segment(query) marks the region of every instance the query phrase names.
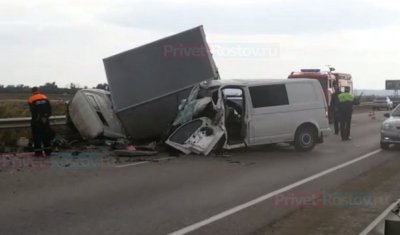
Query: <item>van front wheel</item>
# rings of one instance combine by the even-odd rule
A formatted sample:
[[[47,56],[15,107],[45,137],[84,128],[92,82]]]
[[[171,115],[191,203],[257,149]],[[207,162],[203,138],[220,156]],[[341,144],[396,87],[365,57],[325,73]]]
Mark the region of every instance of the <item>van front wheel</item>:
[[[309,151],[313,149],[316,143],[316,133],[312,128],[308,127],[302,127],[296,132],[294,144],[296,150],[301,151]]]

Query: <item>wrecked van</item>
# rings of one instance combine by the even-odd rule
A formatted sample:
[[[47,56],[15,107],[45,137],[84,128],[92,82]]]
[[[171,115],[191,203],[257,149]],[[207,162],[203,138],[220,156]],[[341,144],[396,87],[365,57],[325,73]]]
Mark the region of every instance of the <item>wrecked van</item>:
[[[323,143],[323,137],[329,135],[330,131],[328,121],[327,106],[321,86],[318,81],[306,79],[286,80],[222,80],[206,81],[193,88],[188,98],[179,106],[180,110],[173,124],[176,128],[166,141],[168,145],[187,154],[192,153],[207,155],[214,149],[220,148],[229,149],[251,146],[279,143],[292,143],[298,151],[311,151],[316,143]]]

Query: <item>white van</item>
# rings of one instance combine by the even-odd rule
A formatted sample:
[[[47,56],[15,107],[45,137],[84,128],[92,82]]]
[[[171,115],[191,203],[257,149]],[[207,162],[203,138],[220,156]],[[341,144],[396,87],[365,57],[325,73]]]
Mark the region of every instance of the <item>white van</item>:
[[[323,142],[323,137],[330,133],[328,118],[327,106],[321,86],[318,80],[304,79],[280,80],[217,80],[202,82],[192,90],[187,100],[183,101],[179,109],[180,111],[173,124],[176,128],[166,141],[167,144],[187,154],[194,153],[208,155],[212,150],[221,146],[225,149],[231,149],[240,147],[280,143],[292,143],[300,151],[309,151],[318,143]]]

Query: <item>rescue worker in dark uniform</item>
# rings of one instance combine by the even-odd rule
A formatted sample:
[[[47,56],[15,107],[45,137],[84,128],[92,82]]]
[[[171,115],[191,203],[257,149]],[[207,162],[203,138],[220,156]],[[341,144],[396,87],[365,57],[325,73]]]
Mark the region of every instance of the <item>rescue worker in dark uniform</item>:
[[[335,91],[331,97],[331,111],[333,116],[334,130],[335,135],[338,135],[339,133],[340,118],[339,107],[339,101],[338,96],[341,92],[339,87],[337,86],[334,87]]]
[[[343,140],[349,140],[351,139],[350,134],[351,121],[352,117],[353,106],[353,102],[354,98],[353,97],[350,93],[350,89],[349,87],[345,87],[345,92],[342,93],[338,95],[339,104],[340,124],[340,131],[342,139]]]
[[[28,102],[30,109],[32,119],[31,120],[31,128],[34,147],[35,156],[42,156],[43,150],[48,157],[51,153],[51,148],[50,144],[52,135],[52,131],[49,124],[49,118],[51,115],[51,105],[48,99],[44,94],[40,93],[37,87],[32,87],[32,95],[29,97]]]

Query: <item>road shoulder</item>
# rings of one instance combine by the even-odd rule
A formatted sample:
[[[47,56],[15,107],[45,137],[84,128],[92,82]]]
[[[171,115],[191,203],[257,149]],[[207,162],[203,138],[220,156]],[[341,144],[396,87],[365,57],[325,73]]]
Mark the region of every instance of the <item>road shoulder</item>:
[[[256,235],[277,234],[281,235],[300,234],[322,234],[326,235],[343,234],[358,234],[382,212],[387,206],[400,197],[400,187],[397,186],[400,179],[400,159],[393,159],[379,166],[327,192],[321,192],[321,195],[336,195],[340,198],[362,196],[360,197],[371,199],[357,205],[348,201],[335,201],[327,202],[327,197],[323,196],[319,198],[317,203],[313,204],[318,206],[308,206],[300,205],[301,208],[271,224],[255,233]]]

